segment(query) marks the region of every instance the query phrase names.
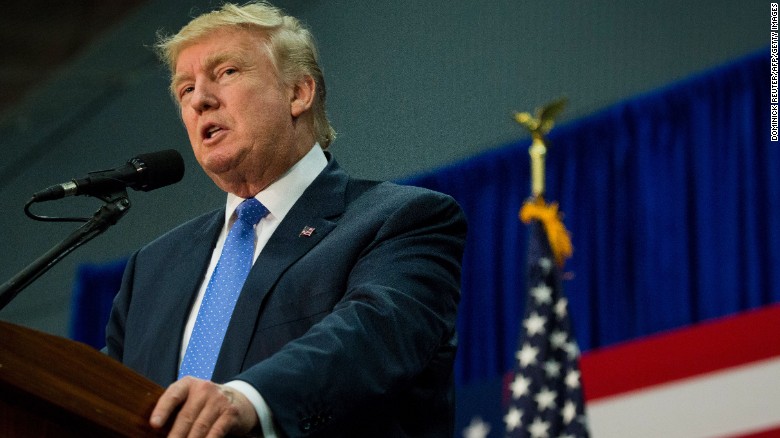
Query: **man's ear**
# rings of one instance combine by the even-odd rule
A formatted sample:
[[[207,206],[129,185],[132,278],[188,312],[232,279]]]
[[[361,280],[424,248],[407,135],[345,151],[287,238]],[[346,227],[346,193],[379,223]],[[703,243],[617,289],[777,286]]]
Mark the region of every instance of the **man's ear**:
[[[316,90],[316,84],[312,76],[306,75],[295,84],[292,90],[291,103],[291,115],[297,118],[312,107]]]

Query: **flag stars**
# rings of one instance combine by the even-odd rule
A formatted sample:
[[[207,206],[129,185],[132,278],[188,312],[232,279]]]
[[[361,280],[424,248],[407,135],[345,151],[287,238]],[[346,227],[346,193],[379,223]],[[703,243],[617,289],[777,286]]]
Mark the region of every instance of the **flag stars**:
[[[557,315],[559,319],[563,319],[567,317],[568,311],[567,312],[568,305],[568,301],[565,297],[560,297],[556,303],[554,309],[555,314]]]
[[[580,387],[580,372],[577,370],[570,370],[567,374],[565,378],[565,382],[566,386],[570,388],[575,389]]]
[[[564,349],[568,341],[568,334],[560,330],[555,330],[550,336],[550,342],[552,346],[558,349]]]
[[[548,378],[553,379],[560,377],[561,365],[558,361],[553,360],[548,360],[544,365],[545,372]]]
[[[511,431],[519,427],[521,423],[521,420],[523,413],[521,410],[515,407],[511,407],[507,413],[504,417],[504,421],[506,425],[507,431]]]
[[[531,289],[530,293],[535,299],[537,304],[540,305],[548,304],[552,303],[552,289],[544,283],[540,283],[539,285]]]
[[[528,378],[518,374],[513,381],[510,386],[512,393],[512,398],[517,399],[529,393],[529,389],[532,381]]]
[[[547,276],[551,271],[553,267],[553,263],[551,259],[546,257],[543,257],[538,260],[537,265],[542,269],[544,277],[545,276]]]
[[[547,318],[539,315],[539,314],[535,312],[523,322],[529,336],[534,336],[538,334],[545,334],[545,325],[547,321]]]
[[[546,387],[544,387],[535,397],[539,410],[539,411],[543,411],[547,409],[553,409],[556,405],[555,400],[557,396],[556,392]]]
[[[543,224],[534,221],[529,243],[529,250],[526,309],[520,328],[520,336],[515,356],[517,360],[513,380],[508,384],[511,397],[504,418],[507,427],[506,438],[546,438],[585,437],[589,436],[584,417],[582,386],[578,363],[579,350],[571,331],[568,302],[564,297],[556,264],[549,251]]]
[[[565,404],[561,412],[562,418],[565,424],[569,424],[576,418],[577,414],[576,405],[569,399]]]
[[[516,353],[516,358],[519,362],[522,367],[526,367],[532,364],[536,363],[536,359],[539,352],[538,348],[534,347],[527,343],[525,343],[522,349]]]
[[[463,438],[486,438],[491,430],[491,426],[479,417],[473,417],[469,425],[464,429],[463,434]]]
[[[578,357],[580,353],[580,351],[576,343],[574,342],[568,342],[564,347],[564,349],[568,355],[570,359],[573,359]]]
[[[548,438],[550,425],[548,422],[543,421],[539,418],[536,418],[532,424],[528,428],[529,433],[532,438]]]

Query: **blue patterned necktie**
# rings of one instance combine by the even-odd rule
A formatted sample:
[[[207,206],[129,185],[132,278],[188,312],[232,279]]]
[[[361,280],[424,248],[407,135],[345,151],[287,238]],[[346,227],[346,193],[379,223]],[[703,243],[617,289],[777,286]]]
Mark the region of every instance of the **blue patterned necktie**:
[[[243,285],[251,268],[254,252],[254,226],[269,212],[257,199],[251,198],[241,203],[236,210],[238,218],[231,228],[226,240],[219,260],[208,284],[179,372],[179,379],[188,375],[207,380],[211,378],[221,346],[237,300]]]

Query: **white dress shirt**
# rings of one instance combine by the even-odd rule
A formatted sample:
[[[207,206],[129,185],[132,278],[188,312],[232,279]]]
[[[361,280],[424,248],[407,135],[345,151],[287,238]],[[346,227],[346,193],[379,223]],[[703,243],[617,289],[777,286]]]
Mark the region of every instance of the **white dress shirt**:
[[[308,153],[277,180],[255,196],[270,212],[255,226],[255,247],[253,264],[275,230],[306,189],[327,165],[327,160],[319,144],[315,144]],[[180,364],[188,345],[207,286],[221,254],[229,230],[236,219],[235,210],[244,199],[229,193],[227,196],[225,224],[220,233],[211,260],[186,324],[179,357]],[[268,438],[276,437],[272,422],[272,417],[269,407],[254,387],[244,381],[230,381],[226,385],[244,394],[254,406],[259,418],[264,436]]]

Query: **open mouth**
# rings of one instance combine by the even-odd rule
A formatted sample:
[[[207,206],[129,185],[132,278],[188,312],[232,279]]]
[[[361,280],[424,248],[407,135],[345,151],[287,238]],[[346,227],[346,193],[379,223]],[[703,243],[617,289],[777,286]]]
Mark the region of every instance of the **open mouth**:
[[[210,139],[216,135],[216,134],[222,130],[223,129],[217,126],[210,126],[212,127],[207,128],[204,133],[204,138],[206,139]]]

